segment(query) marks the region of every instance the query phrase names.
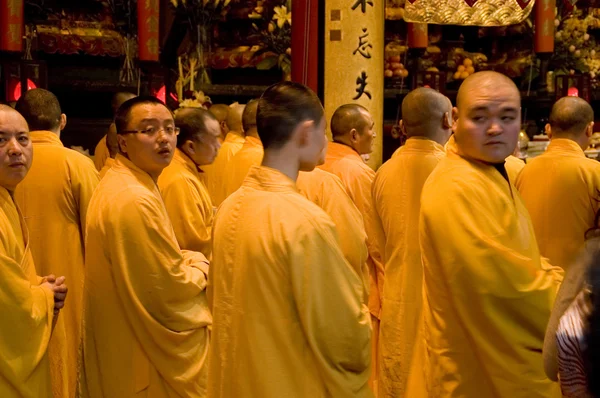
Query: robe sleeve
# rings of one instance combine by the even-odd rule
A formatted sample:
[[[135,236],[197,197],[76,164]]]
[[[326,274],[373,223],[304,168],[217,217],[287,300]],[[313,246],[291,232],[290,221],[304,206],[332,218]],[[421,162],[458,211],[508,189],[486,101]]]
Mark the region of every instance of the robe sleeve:
[[[182,253],[174,238],[170,221],[159,204],[142,197],[124,206],[112,231],[108,231],[110,238],[108,242],[118,294],[123,297],[121,301],[131,307],[126,309],[130,317],[135,317],[150,329],[157,323],[164,328],[171,331],[180,332],[196,329],[204,325],[205,320],[198,316],[198,311],[206,305],[205,298],[207,260],[199,253]]]
[[[369,311],[362,301],[362,283],[359,277],[347,262],[339,248],[335,227],[330,222],[302,234],[293,245],[290,261],[290,266],[292,289],[304,333],[313,352],[321,374],[332,397],[356,397],[366,386],[370,372],[371,328]]]
[[[48,288],[37,285],[32,285],[20,265],[7,255],[4,247],[0,245],[0,304],[2,308],[2,326],[0,330],[0,375],[11,375],[15,377],[14,381],[21,382],[29,377],[40,364],[46,353],[52,331],[54,300],[53,292]]]
[[[71,177],[72,191],[77,204],[77,208],[79,212],[80,225],[81,231],[85,231],[86,219],[88,206],[92,195],[99,182],[99,175],[92,162],[87,160],[76,166],[71,169]]]
[[[210,254],[211,241],[211,226],[206,224],[207,216],[203,211],[202,200],[200,195],[190,182],[181,178],[164,187],[161,191],[167,212],[171,220],[176,237],[180,247],[190,250],[200,252],[207,256]]]

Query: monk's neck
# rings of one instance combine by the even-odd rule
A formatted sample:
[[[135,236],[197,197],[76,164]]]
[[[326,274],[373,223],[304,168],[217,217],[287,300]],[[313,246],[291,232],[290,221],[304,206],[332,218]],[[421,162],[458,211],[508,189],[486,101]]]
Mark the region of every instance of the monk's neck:
[[[292,180],[295,181],[297,180],[299,171],[298,163],[295,157],[291,156],[285,151],[275,151],[265,150],[262,162],[262,166],[263,166],[278,170]]]
[[[343,145],[351,149],[355,152],[358,153],[349,141],[349,140],[344,137],[340,137],[338,138],[334,138],[333,142],[338,144]]]

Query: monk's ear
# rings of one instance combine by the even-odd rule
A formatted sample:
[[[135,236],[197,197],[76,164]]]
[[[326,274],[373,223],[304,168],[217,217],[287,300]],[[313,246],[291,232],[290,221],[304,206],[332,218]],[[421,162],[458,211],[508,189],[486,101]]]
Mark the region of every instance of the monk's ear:
[[[453,107],[452,112],[452,121],[453,119],[452,128],[453,132],[456,132],[457,127],[457,123],[459,116],[459,111],[457,107]]]
[[[586,130],[586,134],[589,138],[590,137],[594,134],[593,133],[594,122],[590,122]]]
[[[195,154],[195,146],[193,141],[192,140],[188,140],[184,143],[184,147],[189,154]]]
[[[352,142],[355,143],[359,140],[359,134],[357,130],[356,129],[352,129],[350,132],[350,137]]]
[[[442,128],[446,130],[452,128],[453,124],[453,120],[451,118],[452,114],[451,116],[448,112],[445,112],[442,117]]]
[[[60,131],[64,130],[67,124],[67,117],[63,112],[60,117]]]
[[[406,137],[407,136],[406,129],[405,124],[404,126],[403,120],[400,120],[399,125],[399,129],[402,135]]]
[[[117,135],[117,140],[120,153],[127,154],[127,143],[124,135],[120,134]]]
[[[314,127],[314,122],[309,120],[305,120],[297,125],[295,129],[294,128],[293,138],[298,148],[305,148],[311,144]]]
[[[552,131],[551,126],[548,122],[545,126],[545,133],[549,138],[550,140],[552,137]]]
[[[228,132],[229,130],[228,126],[226,122],[227,121],[222,121],[221,123],[220,121],[220,126],[222,131],[224,132]]]

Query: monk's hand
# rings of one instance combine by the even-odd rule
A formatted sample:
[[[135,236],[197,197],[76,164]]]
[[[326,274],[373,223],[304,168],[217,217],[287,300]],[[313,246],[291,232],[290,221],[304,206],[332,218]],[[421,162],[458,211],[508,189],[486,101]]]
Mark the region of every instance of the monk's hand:
[[[53,288],[55,305],[54,311],[56,315],[64,306],[64,305],[68,291],[68,288],[65,282],[66,277],[62,276],[57,278],[54,284]]]
[[[42,278],[42,284],[46,283],[53,284],[56,282],[56,276],[53,274],[51,274]]]

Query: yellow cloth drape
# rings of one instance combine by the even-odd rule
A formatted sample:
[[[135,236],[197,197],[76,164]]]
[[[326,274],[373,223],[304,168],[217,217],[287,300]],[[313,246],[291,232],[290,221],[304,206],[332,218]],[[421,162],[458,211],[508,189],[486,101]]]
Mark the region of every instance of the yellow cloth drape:
[[[442,159],[425,184],[422,195],[419,234],[423,265],[424,297],[422,312],[422,330],[417,339],[417,344],[405,396],[438,398],[457,397],[479,397],[544,398],[561,396],[558,385],[549,381],[543,371],[542,349],[545,329],[562,275],[560,268],[550,266],[540,256],[532,225],[527,211],[517,191],[494,166],[462,158],[449,147],[447,157]]]
[[[257,166],[261,164],[264,153],[263,147],[260,139],[251,136],[247,136],[242,148],[231,160],[225,167],[225,172],[226,190],[224,199],[240,188],[248,172],[252,166]]]
[[[97,171],[101,171],[110,155],[106,142],[106,134],[98,143],[95,148],[94,155],[94,163]]]
[[[179,245],[181,249],[201,252],[208,260],[211,256],[212,250],[211,230],[214,210],[207,189],[200,180],[200,175],[198,168],[192,160],[180,150],[176,149],[172,162],[161,174],[158,180],[158,184]]]
[[[300,172],[296,184],[298,189],[301,194],[324,210],[331,218],[336,226],[340,242],[340,246],[344,255],[357,274],[363,278],[365,299],[368,300],[369,274],[366,263],[367,257],[366,234],[362,217],[360,213],[348,195],[338,176],[317,168],[310,172]]]
[[[505,159],[505,168],[509,177],[510,181],[513,185],[516,183],[517,178],[519,174],[525,166],[525,162],[522,160],[512,155],[511,155]]]
[[[150,176],[121,155],[117,155],[115,163],[98,185],[89,206],[86,234],[86,288],[84,296],[83,363],[80,372],[82,397],[126,397],[139,395],[146,397],[205,397],[207,371],[206,360],[208,353],[208,326],[212,322],[205,291],[209,264],[201,253],[180,250],[158,188]]]
[[[588,159],[579,145],[574,141],[567,139],[552,139],[545,153],[531,160],[523,170],[517,181],[516,185],[531,216],[541,254],[549,259],[552,264],[567,270],[570,264],[576,260],[584,244],[586,231],[594,226],[595,215],[600,205],[600,164],[597,160]]]
[[[324,211],[297,192],[294,182],[276,170],[264,167],[252,167],[241,188],[222,204],[215,218],[214,233],[215,248],[213,265],[209,277],[209,299],[214,310],[213,338],[210,351],[209,384],[209,398],[278,398],[371,397],[367,384],[370,360],[370,315],[362,300],[363,284],[340,250],[334,224]]]
[[[227,184],[226,186],[228,165],[231,160],[243,147],[245,140],[241,135],[237,133],[229,132],[224,140],[216,158],[211,165],[202,166],[203,173],[201,179],[205,184],[214,206],[218,207],[227,196]]]
[[[377,171],[373,187],[374,204],[385,235],[385,278],[383,289],[379,344],[379,398],[404,398],[405,387],[416,340],[422,301],[422,275],[421,254],[419,246],[418,231],[421,192],[427,178],[445,155],[444,147],[428,138],[414,137],[408,139],[395,155]]]
[[[33,145],[34,155],[32,166],[26,177],[16,188],[14,197],[22,212],[28,226],[31,250],[38,275],[45,276],[51,274],[58,276],[65,276],[69,291],[69,298],[58,320],[59,325],[64,323],[64,329],[55,330],[50,346],[49,355],[53,387],[55,398],[74,397],[76,388],[78,351],[81,327],[84,274],[84,237],[86,214],[91,196],[99,181],[98,173],[90,159],[80,153],[64,147],[56,134],[48,131],[35,131],[30,133]]]
[[[0,304],[2,308],[2,325],[0,329],[0,398],[52,398],[52,389],[47,351],[52,331],[54,300],[53,292],[40,286],[29,247],[23,220],[9,192],[0,186]]]
[[[99,173],[99,177],[101,180],[104,176],[112,166],[114,163],[114,159],[109,157],[110,158],[107,158],[105,163]]]

